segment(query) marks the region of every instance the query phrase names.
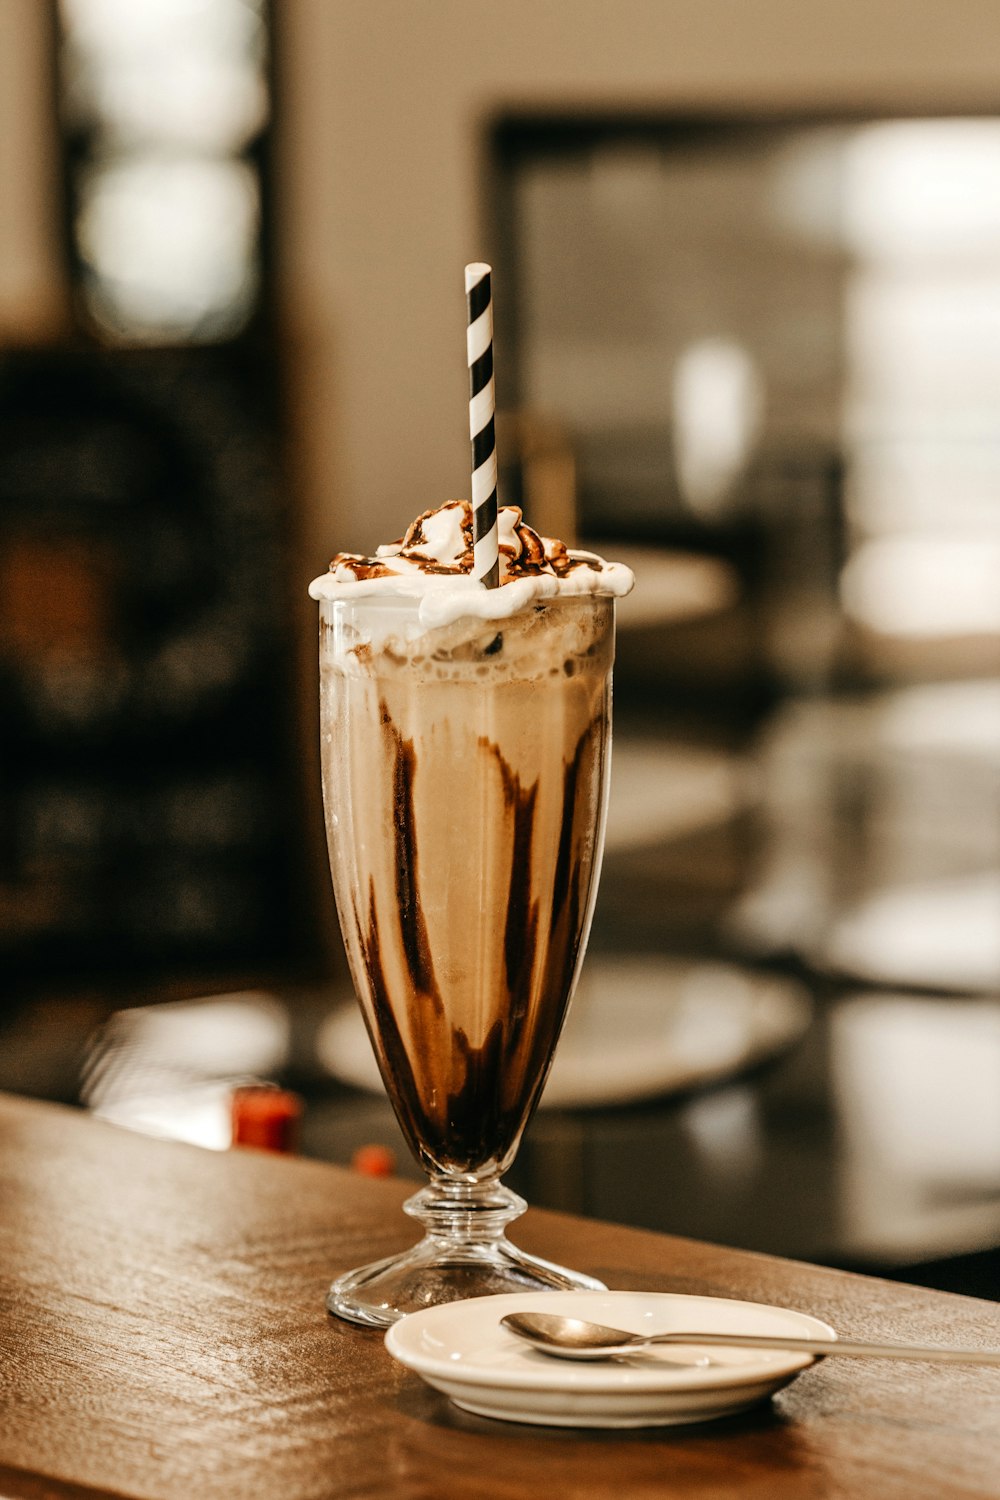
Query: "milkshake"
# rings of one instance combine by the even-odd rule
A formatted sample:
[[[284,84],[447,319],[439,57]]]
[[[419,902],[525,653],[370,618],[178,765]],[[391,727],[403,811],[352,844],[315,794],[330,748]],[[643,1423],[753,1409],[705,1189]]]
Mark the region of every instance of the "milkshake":
[[[352,975],[387,1090],[410,1149],[431,1177],[437,1206],[461,1204],[466,1226],[481,1206],[493,1240],[522,1204],[496,1181],[509,1164],[545,1081],[585,947],[600,866],[608,770],[614,599],[632,584],[628,570],[534,533],[515,506],[500,509],[500,587],[485,591],[471,580],[472,520],[468,502],[456,501],[417,518],[401,541],[379,549],[373,558],[340,553],[310,591],[321,603],[321,712],[324,803],[334,891]],[[441,1238],[427,1201],[411,1211]],[[451,1266],[472,1264],[453,1243]],[[514,1285],[534,1286],[525,1263]],[[542,1277],[541,1285],[593,1284]],[[465,1276],[450,1295],[468,1295]],[[501,1238],[502,1255],[521,1256]],[[509,1279],[481,1289],[509,1290]]]

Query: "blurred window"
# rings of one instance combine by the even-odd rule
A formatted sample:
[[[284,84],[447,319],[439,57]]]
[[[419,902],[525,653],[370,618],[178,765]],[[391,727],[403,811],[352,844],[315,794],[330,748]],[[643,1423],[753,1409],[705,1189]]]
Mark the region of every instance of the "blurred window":
[[[263,0],[60,0],[62,93],[65,122],[71,141],[72,242],[82,270],[81,292],[87,314],[106,340],[133,344],[217,342],[238,335],[253,313],[260,279],[260,185],[255,150],[269,115],[266,14]]]

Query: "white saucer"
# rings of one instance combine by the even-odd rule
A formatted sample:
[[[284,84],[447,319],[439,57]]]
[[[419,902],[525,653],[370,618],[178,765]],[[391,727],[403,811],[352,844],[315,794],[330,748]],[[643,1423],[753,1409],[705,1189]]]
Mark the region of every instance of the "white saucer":
[[[764,1060],[801,1038],[810,1023],[813,1008],[806,992],[794,982],[730,965],[642,955],[596,956],[587,959],[541,1103],[541,1108],[582,1108],[621,1105],[722,1080]],[[334,1077],[357,1088],[382,1093],[383,1086],[359,1008],[353,1000],[333,1011],[323,1024],[316,1042],[320,1059]]]
[[[515,1310],[551,1311],[585,1318],[635,1332],[699,1329],[708,1332],[774,1333],[836,1340],[832,1327],[806,1314],[767,1305],[726,1299],[643,1292],[595,1291],[510,1294],[459,1301],[410,1314],[388,1329],[385,1342],[391,1355],[465,1410],[482,1416],[537,1425],[626,1428],[699,1422],[738,1412],[774,1394],[814,1361],[812,1356],[770,1351],[672,1346],[631,1355],[625,1360],[577,1363],[539,1353],[500,1325],[501,1316]],[[678,1369],[664,1361],[710,1356],[712,1365]]]

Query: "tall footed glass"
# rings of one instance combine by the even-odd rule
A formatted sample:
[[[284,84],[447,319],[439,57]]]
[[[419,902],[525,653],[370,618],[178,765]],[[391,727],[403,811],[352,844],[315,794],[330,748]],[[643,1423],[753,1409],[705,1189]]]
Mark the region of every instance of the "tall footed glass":
[[[418,599],[384,593],[321,602],[321,710],[324,802],[333,884],[352,975],[379,1066],[403,1134],[430,1182],[404,1205],[426,1232],[413,1250],[344,1274],[329,1289],[328,1309],[355,1322],[386,1326],[410,1311],[463,1297],[519,1290],[601,1288],[592,1278],[526,1255],[507,1240],[504,1229],[527,1205],[502,1183],[545,1082],[585,948],[601,862],[609,762],[614,599],[595,595],[545,599],[500,622],[471,617],[429,629],[420,624]]]

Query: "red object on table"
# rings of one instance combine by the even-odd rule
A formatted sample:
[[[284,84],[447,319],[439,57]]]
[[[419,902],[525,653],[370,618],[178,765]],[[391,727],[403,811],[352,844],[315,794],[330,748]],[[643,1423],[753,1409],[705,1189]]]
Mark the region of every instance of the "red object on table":
[[[232,1098],[232,1144],[287,1154],[296,1153],[298,1142],[298,1127],[303,1108],[302,1100],[295,1093],[266,1085],[251,1085],[235,1089]]]
[[[360,1147],[354,1152],[351,1162],[352,1168],[363,1175],[377,1178],[394,1176],[396,1168],[396,1155],[392,1149],[382,1144],[373,1143]]]

